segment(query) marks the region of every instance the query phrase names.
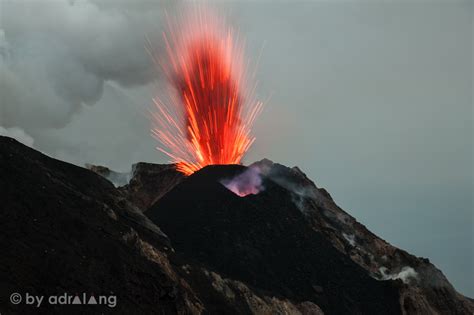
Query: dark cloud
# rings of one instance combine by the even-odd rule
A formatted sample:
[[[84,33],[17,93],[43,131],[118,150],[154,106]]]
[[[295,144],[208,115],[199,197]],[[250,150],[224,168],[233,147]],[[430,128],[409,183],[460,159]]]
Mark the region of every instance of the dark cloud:
[[[93,105],[101,98],[105,81],[114,81],[124,87],[142,85],[151,81],[156,73],[144,48],[145,36],[149,33],[159,33],[163,11],[163,2],[136,1],[132,2],[91,1],[87,0],[69,1],[54,0],[48,1],[7,1],[2,1],[2,18],[0,28],[0,70],[2,74],[0,81],[0,92],[2,103],[0,114],[0,125],[6,127],[20,127],[30,132],[39,129],[64,127],[71,121],[71,117],[85,105]]]

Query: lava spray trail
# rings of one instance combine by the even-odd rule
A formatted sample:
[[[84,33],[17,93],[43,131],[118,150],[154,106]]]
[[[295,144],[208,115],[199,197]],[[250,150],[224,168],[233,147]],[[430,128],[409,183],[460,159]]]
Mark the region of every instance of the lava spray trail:
[[[157,149],[168,155],[172,162],[176,163],[178,170],[188,175],[209,164],[239,164],[241,160],[255,139],[250,132],[255,119],[262,109],[262,103],[254,99],[255,85],[248,84],[252,77],[247,71],[244,56],[244,44],[230,27],[226,25],[224,20],[208,10],[198,9],[175,23],[168,18],[168,32],[163,34],[166,44],[166,58],[152,56],[156,64],[163,69],[169,81],[166,99],[160,97],[152,99],[155,106],[151,113],[153,122],[152,135],[162,144]]]

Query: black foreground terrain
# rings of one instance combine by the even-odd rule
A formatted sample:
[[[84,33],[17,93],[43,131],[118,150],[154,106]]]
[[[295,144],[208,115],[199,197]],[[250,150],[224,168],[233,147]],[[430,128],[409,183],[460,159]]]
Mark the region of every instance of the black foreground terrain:
[[[318,188],[297,168],[289,168],[264,160],[254,164],[262,170],[264,191],[241,198],[219,183],[245,170],[242,166],[210,166],[187,178],[182,177],[172,166],[141,163],[137,166],[129,184],[118,188],[103,177],[89,170],[50,158],[9,138],[0,136],[0,314],[96,314],[107,313],[130,314],[432,314],[473,314],[473,301],[456,292],[439,270],[426,259],[417,258],[381,240],[337,206],[326,191]],[[44,300],[39,307],[25,304],[26,294],[46,297],[63,295],[116,296],[116,303],[96,305],[65,305],[51,304]],[[17,306],[10,301],[11,293],[19,293],[23,300]]]

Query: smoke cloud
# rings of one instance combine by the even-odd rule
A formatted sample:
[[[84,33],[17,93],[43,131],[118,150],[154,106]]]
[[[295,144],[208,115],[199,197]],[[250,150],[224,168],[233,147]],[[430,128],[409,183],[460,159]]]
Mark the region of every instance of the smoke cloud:
[[[231,191],[238,195],[242,197],[246,196],[250,194],[257,194],[265,189],[262,183],[262,173],[259,167],[255,165],[251,165],[242,173],[230,179],[225,179],[221,181],[221,184]]]
[[[114,82],[121,87],[131,87],[143,85],[151,81],[156,73],[144,48],[145,36],[154,32],[160,33],[157,24],[163,12],[163,3],[146,4],[143,0],[134,2],[81,0],[17,1],[7,0],[2,2],[2,22],[0,26],[0,91],[1,98],[0,115],[0,126],[7,128],[18,127],[33,135],[45,129],[59,129],[70,123],[74,115],[86,106],[93,105],[101,99],[105,83]]]
[[[382,266],[379,270],[381,274],[382,275],[381,280],[392,280],[399,279],[403,281],[404,283],[408,284],[412,281],[418,279],[418,273],[411,267],[406,266],[402,268],[400,272],[396,273],[388,273],[388,269]]]
[[[14,127],[12,128],[7,129],[2,127],[0,127],[0,135],[9,137],[13,138],[22,143],[28,146],[32,147],[34,143],[34,139],[29,135],[25,133],[22,129]]]

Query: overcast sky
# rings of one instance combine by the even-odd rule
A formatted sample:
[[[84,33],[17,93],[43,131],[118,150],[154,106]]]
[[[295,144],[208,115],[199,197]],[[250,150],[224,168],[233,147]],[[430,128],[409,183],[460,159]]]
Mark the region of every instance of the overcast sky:
[[[443,271],[460,292],[474,297],[473,176],[473,1],[422,1],[379,2],[360,1],[264,2],[221,2],[215,5],[228,15],[230,21],[247,40],[247,56],[254,62],[263,47],[258,69],[258,95],[262,100],[271,97],[255,128],[257,140],[246,158],[247,163],[266,157],[289,166],[299,165],[319,186],[328,189],[338,204],[374,232],[391,243],[419,256],[427,257]],[[164,8],[171,14],[182,7],[158,1],[42,0],[0,0],[0,134],[11,135],[50,155],[76,164],[97,163],[126,172],[132,163],[140,161],[164,163],[167,158],[155,150],[156,142],[150,135],[146,111],[154,94],[153,81],[161,82],[160,73],[154,70],[144,48],[146,35],[150,36],[159,52]]]

